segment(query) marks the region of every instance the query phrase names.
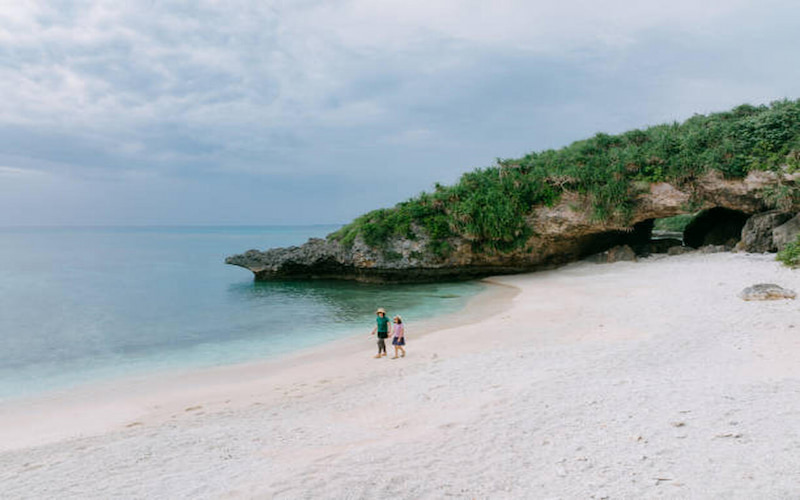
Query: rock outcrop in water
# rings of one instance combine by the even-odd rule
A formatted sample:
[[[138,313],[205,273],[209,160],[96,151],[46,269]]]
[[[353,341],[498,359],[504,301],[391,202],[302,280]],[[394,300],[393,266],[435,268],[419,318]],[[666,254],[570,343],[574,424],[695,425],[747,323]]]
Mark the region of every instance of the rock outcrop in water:
[[[344,279],[366,281],[420,282],[441,279],[461,279],[550,268],[622,245],[646,252],[654,219],[696,212],[703,209],[713,209],[692,236],[698,245],[718,244],[720,238],[727,240],[739,233],[749,216],[769,211],[773,207],[765,194],[777,186],[795,185],[799,176],[765,171],[752,171],[744,179],[727,180],[714,170],[700,178],[680,185],[663,182],[651,184],[633,199],[632,212],[625,222],[594,219],[588,198],[575,193],[564,193],[556,205],[534,207],[524,221],[531,233],[524,245],[509,251],[482,250],[465,238],[451,237],[447,240],[449,251],[444,255],[431,251],[431,239],[420,227],[413,227],[413,237],[392,236],[381,249],[369,246],[359,236],[349,246],[334,238],[312,239],[301,246],[260,251],[254,250],[226,258],[226,263],[246,268],[253,272],[257,280],[286,279]],[[785,207],[784,212],[795,212],[800,208],[794,205]]]

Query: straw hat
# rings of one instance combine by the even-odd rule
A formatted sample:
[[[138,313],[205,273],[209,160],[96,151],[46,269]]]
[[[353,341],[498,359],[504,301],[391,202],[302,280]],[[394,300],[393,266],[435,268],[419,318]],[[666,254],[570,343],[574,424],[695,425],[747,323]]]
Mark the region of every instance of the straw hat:
[[[386,312],[384,308],[378,308],[376,312],[376,314],[381,313],[386,314]]]

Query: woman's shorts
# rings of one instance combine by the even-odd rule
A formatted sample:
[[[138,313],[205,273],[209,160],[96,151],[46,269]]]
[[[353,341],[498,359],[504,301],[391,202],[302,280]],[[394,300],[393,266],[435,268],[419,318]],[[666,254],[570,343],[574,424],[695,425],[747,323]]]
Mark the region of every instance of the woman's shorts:
[[[404,346],[405,344],[405,338],[403,337],[400,338],[394,337],[392,341],[392,345],[399,346]]]

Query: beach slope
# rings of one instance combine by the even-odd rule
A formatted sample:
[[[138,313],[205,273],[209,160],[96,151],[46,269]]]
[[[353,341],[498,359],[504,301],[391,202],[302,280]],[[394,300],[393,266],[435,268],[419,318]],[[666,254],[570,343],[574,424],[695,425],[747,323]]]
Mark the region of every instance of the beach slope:
[[[603,265],[577,263],[555,271],[503,277],[496,280],[519,290],[513,297],[491,306],[473,322],[445,324],[433,333],[416,338],[411,324],[406,359],[372,359],[374,345],[366,334],[333,349],[312,351],[281,365],[237,367],[171,381],[167,388],[133,391],[117,398],[139,398],[91,431],[54,433],[37,444],[19,439],[0,453],[0,496],[11,498],[65,497],[220,498],[783,498],[800,497],[800,313],[797,301],[745,302],[736,294],[755,283],[772,283],[800,291],[800,275],[775,263],[771,255],[696,254]],[[0,426],[8,434],[12,416],[18,425],[25,409],[4,409]],[[110,405],[89,401],[86,408],[111,412]],[[18,436],[45,429],[22,426],[12,431]]]

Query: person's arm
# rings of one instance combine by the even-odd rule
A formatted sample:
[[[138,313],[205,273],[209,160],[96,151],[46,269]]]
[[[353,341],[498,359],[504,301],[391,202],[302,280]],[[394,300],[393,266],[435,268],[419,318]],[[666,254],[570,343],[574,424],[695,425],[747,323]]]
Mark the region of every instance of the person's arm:
[[[375,335],[377,331],[377,326],[375,326],[371,332],[370,336],[371,335]]]

